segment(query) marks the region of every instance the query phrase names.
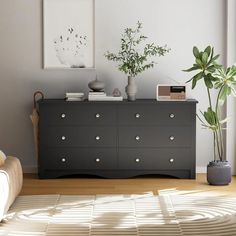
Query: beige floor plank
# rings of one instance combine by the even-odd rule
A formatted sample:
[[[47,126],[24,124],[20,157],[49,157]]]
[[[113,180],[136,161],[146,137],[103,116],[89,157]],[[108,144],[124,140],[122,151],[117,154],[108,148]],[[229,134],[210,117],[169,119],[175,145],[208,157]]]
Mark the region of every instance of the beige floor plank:
[[[90,178],[75,178],[53,179],[44,180],[38,179],[37,175],[33,174],[25,174],[23,188],[20,195],[54,194],[70,194],[74,195],[81,194],[128,194],[141,194],[150,192],[155,195],[161,192],[168,192],[177,190],[186,194],[191,193],[206,193],[206,192],[219,195],[227,194],[227,195],[236,193],[236,177],[234,176],[230,185],[226,186],[211,186],[206,183],[206,174],[198,174],[196,180],[183,179],[165,178],[142,177],[126,179],[112,179]]]

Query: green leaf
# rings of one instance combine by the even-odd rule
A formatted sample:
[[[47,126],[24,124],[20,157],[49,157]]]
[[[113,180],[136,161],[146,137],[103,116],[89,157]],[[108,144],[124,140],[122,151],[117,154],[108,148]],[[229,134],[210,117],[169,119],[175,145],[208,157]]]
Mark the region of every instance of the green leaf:
[[[208,67],[207,70],[208,71],[211,73],[215,72],[215,67],[216,66],[212,65]]]
[[[202,63],[205,65],[207,65],[208,60],[208,56],[207,52],[204,52],[202,55]]]
[[[205,75],[204,80],[206,87],[210,89],[213,88],[213,84],[211,80],[210,76],[206,76]]]
[[[192,80],[192,88],[193,90],[196,86],[198,80],[202,79],[203,75],[203,72],[200,72],[194,76],[190,81]]]
[[[196,58],[196,62],[202,69],[203,64],[201,60],[198,58]]]
[[[226,86],[224,86],[219,96],[219,104],[222,105],[223,105],[225,101],[228,94],[228,87]]]
[[[216,128],[218,121],[218,119],[216,114],[209,106],[206,113],[205,111],[204,114],[203,113],[205,119],[208,123],[209,124],[212,126],[215,126]]]
[[[222,85],[222,84],[217,82],[217,84],[216,82],[214,87],[216,88],[214,89],[219,89]]]
[[[212,58],[212,61],[218,60],[217,59],[221,56],[219,54],[215,56]]]
[[[228,67],[228,71],[226,73],[228,77],[234,77],[236,74],[236,67],[234,66],[233,66],[229,68]]]
[[[209,113],[208,112],[204,112],[204,117],[208,124],[212,125],[213,122],[211,117]]]
[[[192,83],[192,89],[194,89],[195,88],[197,83],[197,79],[195,78],[193,78]]]
[[[188,83],[194,79],[193,77],[187,81],[185,82]]]
[[[208,58],[210,56],[211,52],[211,46],[209,46],[205,48],[204,53],[205,51],[208,55]]]
[[[196,58],[199,58],[200,54],[198,49],[195,45],[193,48],[193,53]]]
[[[211,62],[214,55],[214,47],[212,47],[210,59],[210,63]]]
[[[197,65],[198,66],[194,66],[188,69],[182,71],[186,72],[190,72],[201,68]]]

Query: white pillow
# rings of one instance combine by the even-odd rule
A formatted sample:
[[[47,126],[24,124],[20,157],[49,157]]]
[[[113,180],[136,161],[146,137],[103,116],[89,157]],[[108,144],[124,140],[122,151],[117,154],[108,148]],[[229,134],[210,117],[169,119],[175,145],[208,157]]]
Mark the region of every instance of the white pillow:
[[[5,154],[0,150],[0,166],[3,165],[6,159],[7,158]]]

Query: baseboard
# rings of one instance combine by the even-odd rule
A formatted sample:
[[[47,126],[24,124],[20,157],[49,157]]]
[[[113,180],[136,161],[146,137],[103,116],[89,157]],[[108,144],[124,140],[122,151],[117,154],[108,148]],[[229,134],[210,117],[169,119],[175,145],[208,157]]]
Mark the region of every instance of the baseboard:
[[[206,169],[207,170],[206,166],[197,166],[196,169],[196,173],[200,173],[198,174],[202,173],[206,173]]]
[[[34,173],[32,174],[38,173],[37,167],[35,166],[23,166],[23,172],[26,173]]]
[[[37,167],[35,166],[24,166],[23,168],[23,172],[26,173],[34,173],[34,174],[38,172]],[[196,169],[196,173],[206,173],[206,166],[197,166]]]

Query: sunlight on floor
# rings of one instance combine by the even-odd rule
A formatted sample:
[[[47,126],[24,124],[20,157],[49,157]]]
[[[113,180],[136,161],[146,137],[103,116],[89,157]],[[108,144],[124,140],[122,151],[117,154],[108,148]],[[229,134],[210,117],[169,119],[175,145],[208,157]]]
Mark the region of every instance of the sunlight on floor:
[[[136,194],[112,195],[93,195],[89,196],[77,195],[68,195],[63,196],[55,195],[33,196],[25,196],[19,197],[11,209],[5,221],[0,224],[0,235],[5,236],[9,235],[14,236],[23,236],[55,235],[59,236],[78,235],[88,236],[91,235],[111,235],[115,232],[121,235],[146,235],[150,234],[164,236],[166,231],[174,235],[192,235],[187,232],[193,232],[193,235],[209,235],[209,232],[215,236],[222,235],[235,235],[231,232],[236,232],[236,197],[231,197],[224,195],[214,196],[211,191],[180,191],[175,188],[159,190],[160,196],[155,196],[150,192],[140,195]],[[227,234],[221,234],[226,231]],[[186,234],[181,233],[186,232]]]

